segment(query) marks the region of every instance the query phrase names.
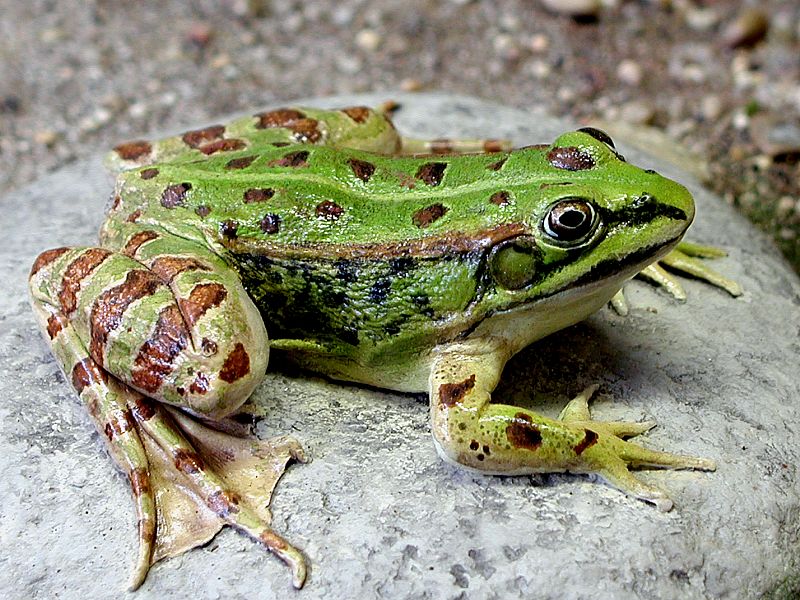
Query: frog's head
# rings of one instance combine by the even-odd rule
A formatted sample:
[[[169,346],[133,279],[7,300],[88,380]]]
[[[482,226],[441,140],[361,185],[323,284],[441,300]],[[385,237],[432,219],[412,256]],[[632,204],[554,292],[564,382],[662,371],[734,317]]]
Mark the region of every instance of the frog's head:
[[[518,173],[536,173],[533,183],[514,187],[516,215],[524,221],[525,233],[494,244],[487,256],[485,308],[496,311],[527,305],[551,298],[592,299],[584,305],[594,311],[616,293],[624,281],[667,252],[680,240],[694,217],[694,201],[686,188],[650,170],[643,170],[627,163],[616,151],[610,138],[599,130],[587,128],[561,135],[550,147],[523,149],[511,153],[503,170],[512,178]]]

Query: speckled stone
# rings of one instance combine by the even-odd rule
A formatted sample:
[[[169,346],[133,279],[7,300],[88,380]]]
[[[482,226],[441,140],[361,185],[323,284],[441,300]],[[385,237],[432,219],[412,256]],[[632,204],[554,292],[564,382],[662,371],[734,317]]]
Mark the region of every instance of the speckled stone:
[[[608,419],[656,418],[660,426],[641,438],[646,446],[714,458],[720,463],[717,472],[645,472],[640,476],[668,490],[677,507],[667,514],[583,476],[557,475],[504,478],[469,474],[440,462],[430,440],[426,399],[343,385],[296,373],[270,373],[254,397],[268,412],[258,434],[293,433],[303,441],[314,462],[290,468],[273,500],[274,527],[306,552],[313,568],[305,590],[292,592],[286,568],[248,539],[228,529],[203,548],[155,565],[140,592],[124,593],[135,554],[135,520],[127,483],[114,467],[84,411],[63,378],[33,323],[25,283],[29,266],[40,250],[65,244],[92,244],[112,185],[97,159],[79,163],[5,196],[0,202],[6,239],[0,253],[5,282],[0,301],[0,543],[0,596],[9,599],[52,598],[327,598],[751,598],[766,594],[787,598],[800,591],[800,375],[800,284],[770,242],[722,203],[677,170],[620,143],[629,160],[685,182],[696,195],[700,212],[688,238],[728,248],[731,255],[716,266],[742,283],[746,294],[737,300],[695,281],[687,281],[688,302],[680,304],[641,281],[627,286],[631,314],[624,319],[607,310],[522,352],[508,366],[496,396],[555,415],[569,397],[594,381],[602,384],[594,415]],[[538,114],[445,95],[379,95],[319,100],[320,105],[375,103],[394,96],[404,105],[395,118],[401,130],[420,136],[509,136],[521,145],[551,140],[570,125]]]

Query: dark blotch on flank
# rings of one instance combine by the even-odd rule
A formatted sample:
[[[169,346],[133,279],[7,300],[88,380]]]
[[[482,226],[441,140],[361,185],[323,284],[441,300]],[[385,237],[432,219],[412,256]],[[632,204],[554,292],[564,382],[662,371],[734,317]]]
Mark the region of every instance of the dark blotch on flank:
[[[182,136],[182,140],[189,146],[193,148],[197,148],[211,141],[221,139],[225,132],[225,127],[221,125],[214,125],[201,129],[185,132]]]
[[[287,154],[281,158],[272,160],[267,164],[271,167],[303,167],[307,166],[307,160],[309,155],[309,151],[295,151]]]
[[[220,233],[224,238],[229,239],[233,239],[237,237],[238,225],[236,221],[228,219],[224,221],[220,224]]]
[[[490,196],[490,202],[498,206],[504,206],[510,203],[510,196],[509,192],[505,191],[499,191]]]
[[[275,190],[271,188],[252,188],[245,191],[243,195],[243,199],[245,203],[254,203],[267,201],[273,197],[275,193]]]
[[[258,156],[253,155],[251,156],[247,156],[235,158],[230,160],[226,163],[225,168],[230,169],[243,169],[249,167],[252,163]]]
[[[162,194],[161,201],[162,206],[171,209],[183,205],[188,191],[192,189],[191,183],[187,182],[176,184],[174,184],[167,187]]]
[[[349,158],[348,162],[355,176],[364,182],[368,182],[375,170],[375,165],[369,162],[353,158]]]
[[[436,203],[415,212],[412,216],[412,221],[418,228],[425,228],[429,226],[448,212],[448,208],[439,203]]]
[[[379,279],[371,286],[369,294],[370,300],[376,303],[380,303],[384,301],[390,292],[391,286],[391,279],[387,278]]]
[[[181,312],[176,304],[165,307],[160,313],[155,327],[150,337],[140,348],[131,370],[131,378],[134,386],[149,393],[156,392],[163,382],[166,376],[170,374],[174,368],[174,363],[179,354],[187,347],[189,338]]]
[[[237,343],[233,350],[229,353],[224,362],[219,374],[220,379],[228,383],[231,383],[247,375],[250,370],[250,365],[249,356],[242,343]]]
[[[591,155],[577,147],[557,147],[550,150],[547,155],[547,159],[550,164],[557,168],[573,171],[592,169],[595,165],[595,161]]]
[[[476,440],[472,440],[469,447],[470,447],[470,450],[475,451],[477,451],[478,450],[480,446],[478,441]]]
[[[61,288],[59,292],[59,300],[62,312],[67,316],[77,309],[77,298],[82,282],[111,255],[110,251],[99,248],[89,248],[80,255],[67,266],[62,275]]]
[[[415,265],[414,258],[406,256],[407,257],[400,257],[389,259],[389,266],[390,270],[393,275],[401,276],[407,274]]]
[[[316,216],[324,218],[328,220],[337,220],[345,210],[333,201],[325,200],[317,205],[315,211]]]
[[[51,340],[55,338],[64,327],[64,323],[61,316],[57,314],[52,314],[48,317],[47,324],[47,331],[48,335]]]
[[[159,174],[159,170],[156,168],[147,168],[140,171],[140,177],[145,180],[151,179],[155,177]]]
[[[420,166],[415,176],[418,179],[431,186],[438,186],[441,182],[442,178],[447,167],[447,163],[441,162],[430,162]]]
[[[280,216],[274,213],[267,213],[262,219],[260,223],[260,227],[263,232],[269,234],[275,234],[279,232],[281,223],[281,219]]]
[[[122,160],[136,160],[148,154],[152,151],[152,146],[149,141],[142,140],[138,140],[121,144],[115,147],[114,150]]]
[[[97,383],[105,382],[107,379],[105,372],[99,368],[95,361],[90,358],[85,358],[74,365],[71,374],[71,381],[74,388],[79,395],[88,386]]]
[[[463,399],[470,390],[472,390],[475,384],[475,374],[473,374],[462,382],[454,383],[447,383],[439,385],[439,404],[448,407],[452,407]]]
[[[368,107],[360,106],[355,106],[342,109],[341,111],[347,115],[353,120],[358,123],[364,123],[368,119],[370,114],[372,111]]]
[[[597,443],[598,439],[598,434],[590,429],[585,429],[585,435],[583,439],[574,447],[574,451],[579,455],[583,453],[587,449]]]
[[[149,241],[159,238],[158,234],[153,231],[145,230],[136,233],[130,237],[121,251],[121,253],[129,257],[134,257],[142,245],[143,245]]]
[[[506,427],[506,435],[509,441],[513,446],[534,451],[540,447],[542,442],[542,438],[540,430],[533,424],[530,416],[520,412],[515,415],[513,422]]]

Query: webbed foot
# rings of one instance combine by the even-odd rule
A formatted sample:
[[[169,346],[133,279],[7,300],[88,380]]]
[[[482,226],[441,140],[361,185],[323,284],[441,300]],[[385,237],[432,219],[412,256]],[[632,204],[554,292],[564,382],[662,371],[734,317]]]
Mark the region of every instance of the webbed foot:
[[[587,472],[594,472],[613,486],[629,495],[654,504],[659,510],[669,511],[674,503],[662,490],[644,483],[629,472],[629,467],[644,466],[677,469],[693,469],[711,471],[717,469],[713,460],[651,450],[623,439],[636,436],[649,430],[655,426],[655,421],[633,422],[600,421],[592,420],[588,403],[598,386],[593,384],[567,404],[559,416],[560,421],[585,431],[584,448],[581,453],[584,461],[590,468]]]

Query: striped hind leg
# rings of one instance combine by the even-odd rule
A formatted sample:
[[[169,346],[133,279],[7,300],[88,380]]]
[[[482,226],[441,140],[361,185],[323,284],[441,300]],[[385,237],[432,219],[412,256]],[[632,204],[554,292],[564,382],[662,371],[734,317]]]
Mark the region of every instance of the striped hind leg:
[[[138,523],[139,552],[130,586],[131,590],[138,588],[144,580],[150,567],[156,536],[156,509],[153,489],[151,485],[148,460],[136,427],[129,404],[134,392],[106,374],[89,355],[88,351],[72,325],[57,308],[34,299],[33,306],[37,320],[49,339],[55,356],[61,368],[79,396],[114,460],[128,477],[134,499]]]
[[[234,412],[263,377],[267,355],[267,338],[262,321],[234,273],[208,250],[162,231],[132,229],[121,232],[126,237],[120,253],[103,248],[63,248],[42,253],[32,268],[30,286],[33,303],[43,329],[50,335],[55,356],[68,376],[83,366],[71,379],[112,446],[112,455],[130,476],[142,515],[142,548],[135,584],[141,583],[151,560],[176,554],[205,542],[220,528],[215,519],[247,532],[291,566],[295,585],[302,585],[306,573],[302,554],[269,528],[269,503],[272,491],[290,459],[302,460],[302,451],[295,440],[242,440],[207,428],[177,413],[172,417],[145,396],[191,410],[211,420]],[[157,504],[163,494],[154,492],[154,481],[184,496],[172,505],[184,518],[193,512],[179,506],[199,498],[198,512],[210,511],[213,518],[198,514],[202,531],[196,534],[194,525],[169,516],[170,506]],[[180,546],[167,547],[173,535],[160,536],[162,522],[179,527]],[[155,511],[159,511],[158,530],[153,527]],[[180,431],[190,432],[191,443]]]

